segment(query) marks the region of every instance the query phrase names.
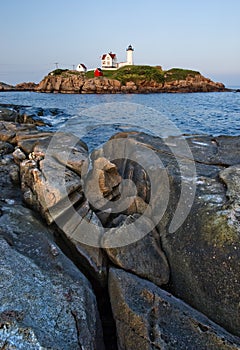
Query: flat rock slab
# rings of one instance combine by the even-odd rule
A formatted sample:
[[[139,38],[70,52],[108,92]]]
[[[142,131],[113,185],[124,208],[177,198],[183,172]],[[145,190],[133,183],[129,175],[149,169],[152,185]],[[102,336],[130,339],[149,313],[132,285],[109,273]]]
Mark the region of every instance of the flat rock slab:
[[[240,339],[229,334],[222,328],[212,322],[202,314],[193,309],[189,306],[169,293],[157,287],[153,284],[122,270],[111,269],[109,279],[109,288],[114,317],[116,321],[118,341],[118,349],[122,350],[126,349],[131,350],[139,349],[144,350],[154,349],[177,350],[204,350],[208,349],[229,350],[235,350],[239,349],[240,343]]]

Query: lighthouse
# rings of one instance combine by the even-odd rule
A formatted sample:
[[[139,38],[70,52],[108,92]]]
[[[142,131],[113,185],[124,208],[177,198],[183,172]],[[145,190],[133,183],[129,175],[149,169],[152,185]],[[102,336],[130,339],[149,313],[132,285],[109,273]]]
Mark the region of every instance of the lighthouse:
[[[134,48],[133,50],[132,45],[129,45],[127,49],[126,48],[127,54],[127,65],[133,65],[133,54]]]
[[[116,54],[114,54],[111,52],[107,54],[103,54],[101,58],[101,64],[103,69],[106,70],[115,70],[128,65],[134,65],[133,60],[133,53],[134,49],[133,49],[132,45],[129,45],[126,50],[127,53],[126,62],[117,62]]]

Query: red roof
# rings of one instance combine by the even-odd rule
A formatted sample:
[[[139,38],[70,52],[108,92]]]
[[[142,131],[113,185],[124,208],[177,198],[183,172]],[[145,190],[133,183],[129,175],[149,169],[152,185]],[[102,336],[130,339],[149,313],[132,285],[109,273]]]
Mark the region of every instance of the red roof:
[[[108,53],[111,57],[113,60],[116,56],[116,54],[110,53]],[[102,60],[104,60],[105,59],[107,54],[103,54],[102,56]]]

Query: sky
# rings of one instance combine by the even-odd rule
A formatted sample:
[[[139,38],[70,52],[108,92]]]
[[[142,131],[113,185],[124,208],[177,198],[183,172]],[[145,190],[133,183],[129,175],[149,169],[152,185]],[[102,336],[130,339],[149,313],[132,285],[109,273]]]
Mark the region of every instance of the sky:
[[[103,53],[112,52],[116,53],[119,61],[126,61],[126,48],[131,43],[134,49],[134,64],[159,65],[165,70],[175,67],[197,70],[210,79],[222,82],[227,86],[240,86],[240,0],[126,0],[116,1],[104,0],[100,1],[94,0],[1,0],[0,8],[0,81],[11,84],[27,81],[39,82],[43,77],[56,68],[57,61],[59,68],[71,68],[79,63],[84,63],[90,70],[101,65],[100,57]]]

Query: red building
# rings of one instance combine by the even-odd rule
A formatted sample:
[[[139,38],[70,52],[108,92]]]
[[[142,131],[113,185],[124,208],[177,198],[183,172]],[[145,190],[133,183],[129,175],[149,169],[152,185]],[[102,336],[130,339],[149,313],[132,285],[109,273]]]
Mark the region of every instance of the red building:
[[[96,77],[103,76],[103,73],[101,68],[96,68],[94,72],[94,76]]]

